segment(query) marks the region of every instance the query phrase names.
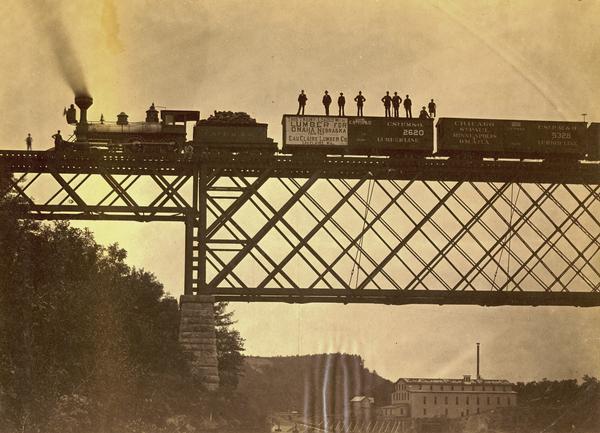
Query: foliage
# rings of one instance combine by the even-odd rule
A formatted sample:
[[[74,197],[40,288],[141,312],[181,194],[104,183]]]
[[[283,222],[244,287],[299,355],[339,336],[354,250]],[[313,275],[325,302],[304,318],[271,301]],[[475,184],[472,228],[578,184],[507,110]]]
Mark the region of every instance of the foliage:
[[[34,432],[191,431],[202,425],[214,410],[220,410],[222,399],[205,392],[188,372],[185,355],[178,345],[179,310],[176,300],[166,295],[162,286],[150,272],[130,267],[125,263],[126,252],[117,245],[104,247],[96,243],[90,231],[77,229],[64,222],[47,225],[17,218],[23,204],[13,196],[1,195],[0,200],[0,348],[0,431]],[[217,330],[224,366],[231,366],[231,373],[224,373],[226,383],[235,384],[235,372],[240,366],[243,340],[232,327],[232,316],[221,307]],[[0,191],[4,191],[8,179],[5,175],[0,181]]]
[[[220,381],[220,386],[228,390],[235,389],[238,385],[244,358],[242,354],[244,350],[244,340],[240,335],[238,331],[232,328],[235,323],[232,317],[234,312],[226,312],[228,302],[220,302],[215,305],[215,318],[217,345],[217,350]]]
[[[597,379],[586,375],[580,382],[574,379],[562,380],[544,380],[518,384],[514,387],[518,394],[517,399],[518,403],[516,407],[504,408],[488,416],[488,424],[492,431],[518,433],[542,432],[547,433],[595,432],[600,431],[600,383]]]

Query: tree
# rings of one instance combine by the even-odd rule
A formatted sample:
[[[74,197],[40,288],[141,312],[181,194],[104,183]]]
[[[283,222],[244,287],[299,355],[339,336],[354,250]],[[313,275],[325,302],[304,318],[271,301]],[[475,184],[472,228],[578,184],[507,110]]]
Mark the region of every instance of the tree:
[[[128,266],[125,262],[127,252],[116,245],[105,247],[98,244],[89,231],[74,228],[64,221],[46,225],[20,217],[28,205],[6,191],[12,180],[6,172],[0,172],[0,431],[64,433],[84,431],[110,432],[114,431],[137,432],[163,429],[169,423],[202,425],[211,409],[216,408],[220,416],[235,407],[239,416],[244,417],[244,405],[230,390],[235,389],[242,362],[243,339],[233,328],[232,313],[225,312],[226,304],[216,306],[216,328],[223,389],[217,396],[206,393],[189,371],[185,356],[178,343],[179,309],[175,299],[165,294],[163,287],[150,272]]]
[[[239,382],[239,377],[242,371],[243,363],[244,340],[238,331],[231,327],[236,323],[233,319],[233,311],[226,312],[228,302],[220,302],[215,305],[215,320],[217,347],[217,356],[219,368],[220,386],[226,390],[235,389]]]
[[[76,407],[75,413],[81,414],[80,406],[85,403],[90,424],[103,431],[112,431],[122,420],[168,414],[174,406],[183,409],[191,407],[185,400],[198,401],[197,394],[189,377],[184,358],[177,341],[179,314],[176,300],[166,296],[162,286],[151,273],[125,265],[126,252],[115,245],[105,248],[97,244],[89,231],[76,229],[63,222],[47,225],[18,219],[18,206],[4,198],[0,206],[0,374],[0,416],[5,426],[23,431],[32,431],[52,419],[55,426],[62,416],[74,412],[60,409]]]

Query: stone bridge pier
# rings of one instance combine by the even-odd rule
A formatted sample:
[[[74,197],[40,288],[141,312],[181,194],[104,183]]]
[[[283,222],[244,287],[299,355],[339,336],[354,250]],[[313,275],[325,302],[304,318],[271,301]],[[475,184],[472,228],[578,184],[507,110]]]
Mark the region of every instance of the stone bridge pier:
[[[190,357],[189,361],[191,369],[193,375],[199,378],[208,390],[216,390],[219,386],[219,382],[216,341],[214,306],[214,297],[205,295],[182,295],[180,299],[180,316],[179,341],[185,351]]]

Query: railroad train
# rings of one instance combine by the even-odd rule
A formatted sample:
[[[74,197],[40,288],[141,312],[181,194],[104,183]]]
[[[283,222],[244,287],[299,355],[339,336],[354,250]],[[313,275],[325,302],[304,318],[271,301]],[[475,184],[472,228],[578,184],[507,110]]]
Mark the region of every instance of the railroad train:
[[[305,157],[324,155],[408,157],[494,158],[576,161],[580,160],[598,161],[600,154],[600,123],[549,121],[452,118],[445,117],[437,119],[436,132],[437,144],[434,148],[434,120],[381,117],[367,117],[304,115],[286,115],[282,118],[283,138],[281,152]],[[75,125],[75,141],[63,143],[54,150],[62,152],[98,150],[127,153],[135,152],[196,154],[200,152],[250,153],[258,155],[271,155],[279,151],[277,144],[267,136],[267,124],[258,122],[245,113],[217,112],[205,119],[200,119],[200,111],[156,109],[153,103],[147,110],[145,121],[131,123],[123,112],[118,115],[116,122],[87,122],[87,110],[92,103],[92,97],[82,96],[74,98],[81,112],[80,121],[76,121],[73,105],[66,114],[68,122]],[[194,122],[192,141],[186,138],[186,122]]]

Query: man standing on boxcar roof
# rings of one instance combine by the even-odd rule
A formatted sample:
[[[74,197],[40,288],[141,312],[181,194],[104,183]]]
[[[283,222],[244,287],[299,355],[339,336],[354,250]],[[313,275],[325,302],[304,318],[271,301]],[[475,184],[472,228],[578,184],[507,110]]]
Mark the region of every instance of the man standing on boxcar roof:
[[[419,119],[429,119],[430,117],[426,110],[426,108],[427,107],[423,106],[421,112],[420,110]]]
[[[301,115],[300,114],[304,115],[305,106],[308,98],[307,97],[303,90],[301,90],[301,92],[298,97],[299,108],[298,109],[297,115]]]
[[[386,91],[386,95],[380,100],[383,102],[385,110],[385,117],[391,117],[391,113],[390,111],[392,100],[392,99],[389,94],[389,91]]]
[[[410,100],[408,93],[404,101],[404,106],[406,113],[406,118],[412,118],[412,110],[411,112],[412,103],[411,98]]]
[[[26,147],[27,151],[31,151],[32,149],[32,141],[33,141],[30,133],[29,132],[25,140],[26,142]]]
[[[428,105],[429,113],[429,114],[431,118],[436,117],[436,104],[432,98]]]
[[[346,101],[342,91],[341,93],[340,91],[340,95],[338,98],[338,104],[339,112],[339,116],[345,116],[344,109]]]
[[[394,115],[395,118],[399,117],[399,107],[402,100],[401,101],[401,97],[398,96],[397,92],[394,92],[394,96],[392,98],[392,103]]]
[[[358,95],[354,98],[354,100],[357,104],[357,117],[362,117],[363,115],[363,109],[364,103],[367,99],[362,95],[362,91],[359,91]]]
[[[325,93],[323,97],[322,102],[325,108],[325,112],[326,116],[329,116],[329,108],[332,101],[331,96],[329,95],[327,90],[325,90]]]

